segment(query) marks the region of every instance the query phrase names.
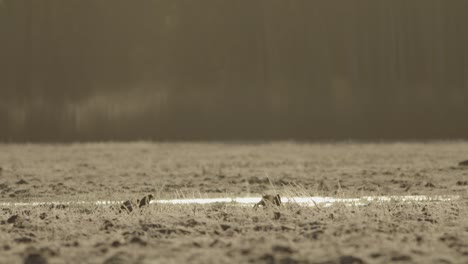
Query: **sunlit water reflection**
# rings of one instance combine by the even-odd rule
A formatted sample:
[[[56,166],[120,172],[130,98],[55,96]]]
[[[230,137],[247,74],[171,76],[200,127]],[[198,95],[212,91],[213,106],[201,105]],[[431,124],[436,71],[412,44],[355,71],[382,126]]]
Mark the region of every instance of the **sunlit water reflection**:
[[[315,197],[282,197],[281,199],[282,203],[295,203],[304,206],[316,206],[327,207],[336,204],[342,204],[352,206],[365,206],[374,203],[387,203],[391,202],[398,203],[421,202],[441,202],[452,201],[460,199],[460,196],[451,195],[441,196],[433,196],[419,195],[417,196],[366,196],[358,198]],[[235,198],[205,198],[183,199],[159,200],[155,200],[151,201],[151,204],[185,205],[196,204],[204,205],[209,204],[222,203],[237,206],[251,206],[257,203],[261,200],[261,197],[237,197]],[[123,201],[110,201],[102,200],[100,201],[71,201],[35,202],[6,202],[0,203],[0,206],[5,207],[32,206],[57,205],[115,205],[123,203]]]

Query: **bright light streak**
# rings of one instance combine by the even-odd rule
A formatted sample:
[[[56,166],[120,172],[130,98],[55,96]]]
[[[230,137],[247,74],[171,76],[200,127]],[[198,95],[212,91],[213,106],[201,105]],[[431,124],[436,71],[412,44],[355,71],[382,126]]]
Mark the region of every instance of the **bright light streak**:
[[[343,204],[353,206],[359,206],[368,205],[372,203],[401,202],[399,203],[412,202],[442,202],[458,200],[461,197],[452,195],[444,196],[431,196],[419,195],[417,196],[366,196],[359,198],[346,198],[324,197],[284,197],[281,199],[282,203],[295,203],[304,206],[313,206],[320,205],[324,207],[330,206],[334,204]],[[199,204],[204,205],[209,204],[222,203],[241,206],[253,205],[257,203],[261,200],[261,197],[237,197],[235,198],[206,198],[183,199],[161,200],[154,200],[149,203],[152,204],[168,204],[173,205],[188,204]],[[0,207],[40,206],[65,205],[92,205],[105,206],[122,204],[124,201],[111,201],[102,200],[98,201],[71,201],[37,202],[1,202]]]

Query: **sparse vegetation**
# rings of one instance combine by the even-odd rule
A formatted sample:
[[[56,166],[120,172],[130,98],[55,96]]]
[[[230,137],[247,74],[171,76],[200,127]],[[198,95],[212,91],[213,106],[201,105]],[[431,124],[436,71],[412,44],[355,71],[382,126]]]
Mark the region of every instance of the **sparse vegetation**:
[[[411,204],[375,204],[365,207],[334,206],[318,210],[313,207],[302,207],[292,204],[285,204],[280,207],[266,207],[256,211],[250,207],[236,207],[226,204],[204,205],[153,205],[144,210],[136,209],[128,214],[120,214],[111,206],[88,207],[74,206],[64,208],[34,207],[11,208],[2,210],[1,219],[8,219],[0,224],[3,263],[18,263],[24,256],[25,252],[35,252],[52,263],[102,263],[118,256],[125,258],[127,263],[151,263],[157,261],[168,263],[225,263],[266,262],[266,258],[276,263],[288,259],[294,263],[340,263],[341,258],[352,257],[367,263],[388,263],[403,258],[406,262],[429,263],[439,261],[450,263],[462,263],[467,260],[468,246],[468,225],[466,221],[468,214],[466,202]]]
[[[0,145],[0,164],[3,169],[0,181],[0,193],[3,201],[112,200],[132,200],[132,212],[119,213],[120,205],[68,205],[5,207],[0,210],[0,263],[36,263],[128,263],[393,263],[466,263],[468,259],[468,224],[467,175],[468,171],[456,163],[466,154],[467,143],[424,144],[267,144],[263,145],[187,144],[116,144],[38,145]],[[338,204],[330,207],[302,207],[293,203],[258,208],[233,206],[223,203],[208,205],[177,205],[155,204],[139,208],[141,201],[147,201],[151,192],[154,199],[200,197],[257,196],[266,193],[283,197],[328,195],[342,197],[370,195],[421,194],[456,194],[462,196],[460,200],[449,202],[407,203],[372,203],[367,206],[353,207]]]

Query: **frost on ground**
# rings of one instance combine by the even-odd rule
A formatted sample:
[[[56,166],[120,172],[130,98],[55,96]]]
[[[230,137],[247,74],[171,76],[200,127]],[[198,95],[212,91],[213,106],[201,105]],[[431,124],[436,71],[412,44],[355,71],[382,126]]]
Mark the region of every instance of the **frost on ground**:
[[[468,168],[457,164],[467,158],[468,142],[441,142],[426,144],[351,144],[307,144],[285,143],[263,144],[166,144],[134,143],[130,144],[0,145],[0,202],[127,200],[139,198],[151,193],[158,199],[224,197],[247,197],[281,193],[282,197],[297,195],[348,197],[360,197],[374,195],[456,195],[461,197],[457,201],[413,203],[372,203],[368,206],[354,207],[335,205],[328,207],[303,207],[290,203],[268,208],[234,207],[224,204],[198,205],[172,205],[158,204],[119,213],[119,206],[75,205],[5,207],[0,210],[0,263],[246,263],[468,263]]]

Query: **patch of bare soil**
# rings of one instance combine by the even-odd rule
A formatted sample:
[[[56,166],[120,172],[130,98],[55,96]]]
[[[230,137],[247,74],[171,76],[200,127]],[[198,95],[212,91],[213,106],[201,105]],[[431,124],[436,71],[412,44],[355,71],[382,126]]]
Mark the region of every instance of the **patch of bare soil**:
[[[467,194],[468,166],[463,165],[467,157],[468,143],[462,142],[453,143],[409,144],[400,143],[390,144],[307,144],[282,143],[249,145],[245,144],[153,144],[149,143],[117,144],[30,145],[0,145],[0,198],[4,201],[9,201],[79,197],[93,199],[107,199],[120,195],[122,199],[134,194],[158,193],[160,197],[173,197],[176,192],[192,196],[200,193],[211,196],[233,195],[256,196],[271,191],[273,185],[277,187],[299,184],[313,195],[329,196],[334,195],[361,195]]]
[[[123,144],[25,145],[0,145],[0,198],[2,202],[62,200],[129,200],[132,210],[118,206],[33,206],[0,208],[0,263],[290,263],[468,263],[468,168],[459,162],[466,160],[468,144],[463,142],[424,144],[305,144],[283,143],[250,145],[244,144],[157,144],[145,143]],[[372,204],[365,207],[349,207],[338,205],[327,208],[305,208],[289,204],[279,206],[233,207],[225,204],[205,205],[148,205],[144,195],[155,194],[155,199],[192,197],[255,196],[270,194],[290,195],[294,191],[315,196],[357,197],[367,195],[461,195],[461,200],[442,203]]]
[[[468,259],[468,205],[466,201],[457,202],[418,204],[376,204],[365,207],[350,207],[338,205],[326,208],[300,207],[292,204],[254,209],[250,207],[235,207],[224,204],[197,206],[152,205],[144,208],[138,208],[130,213],[119,213],[119,207],[107,207],[83,208],[76,206],[65,208],[37,207],[14,208],[10,210],[3,210],[0,216],[0,242],[2,263],[195,263],[410,263],[465,263]]]

